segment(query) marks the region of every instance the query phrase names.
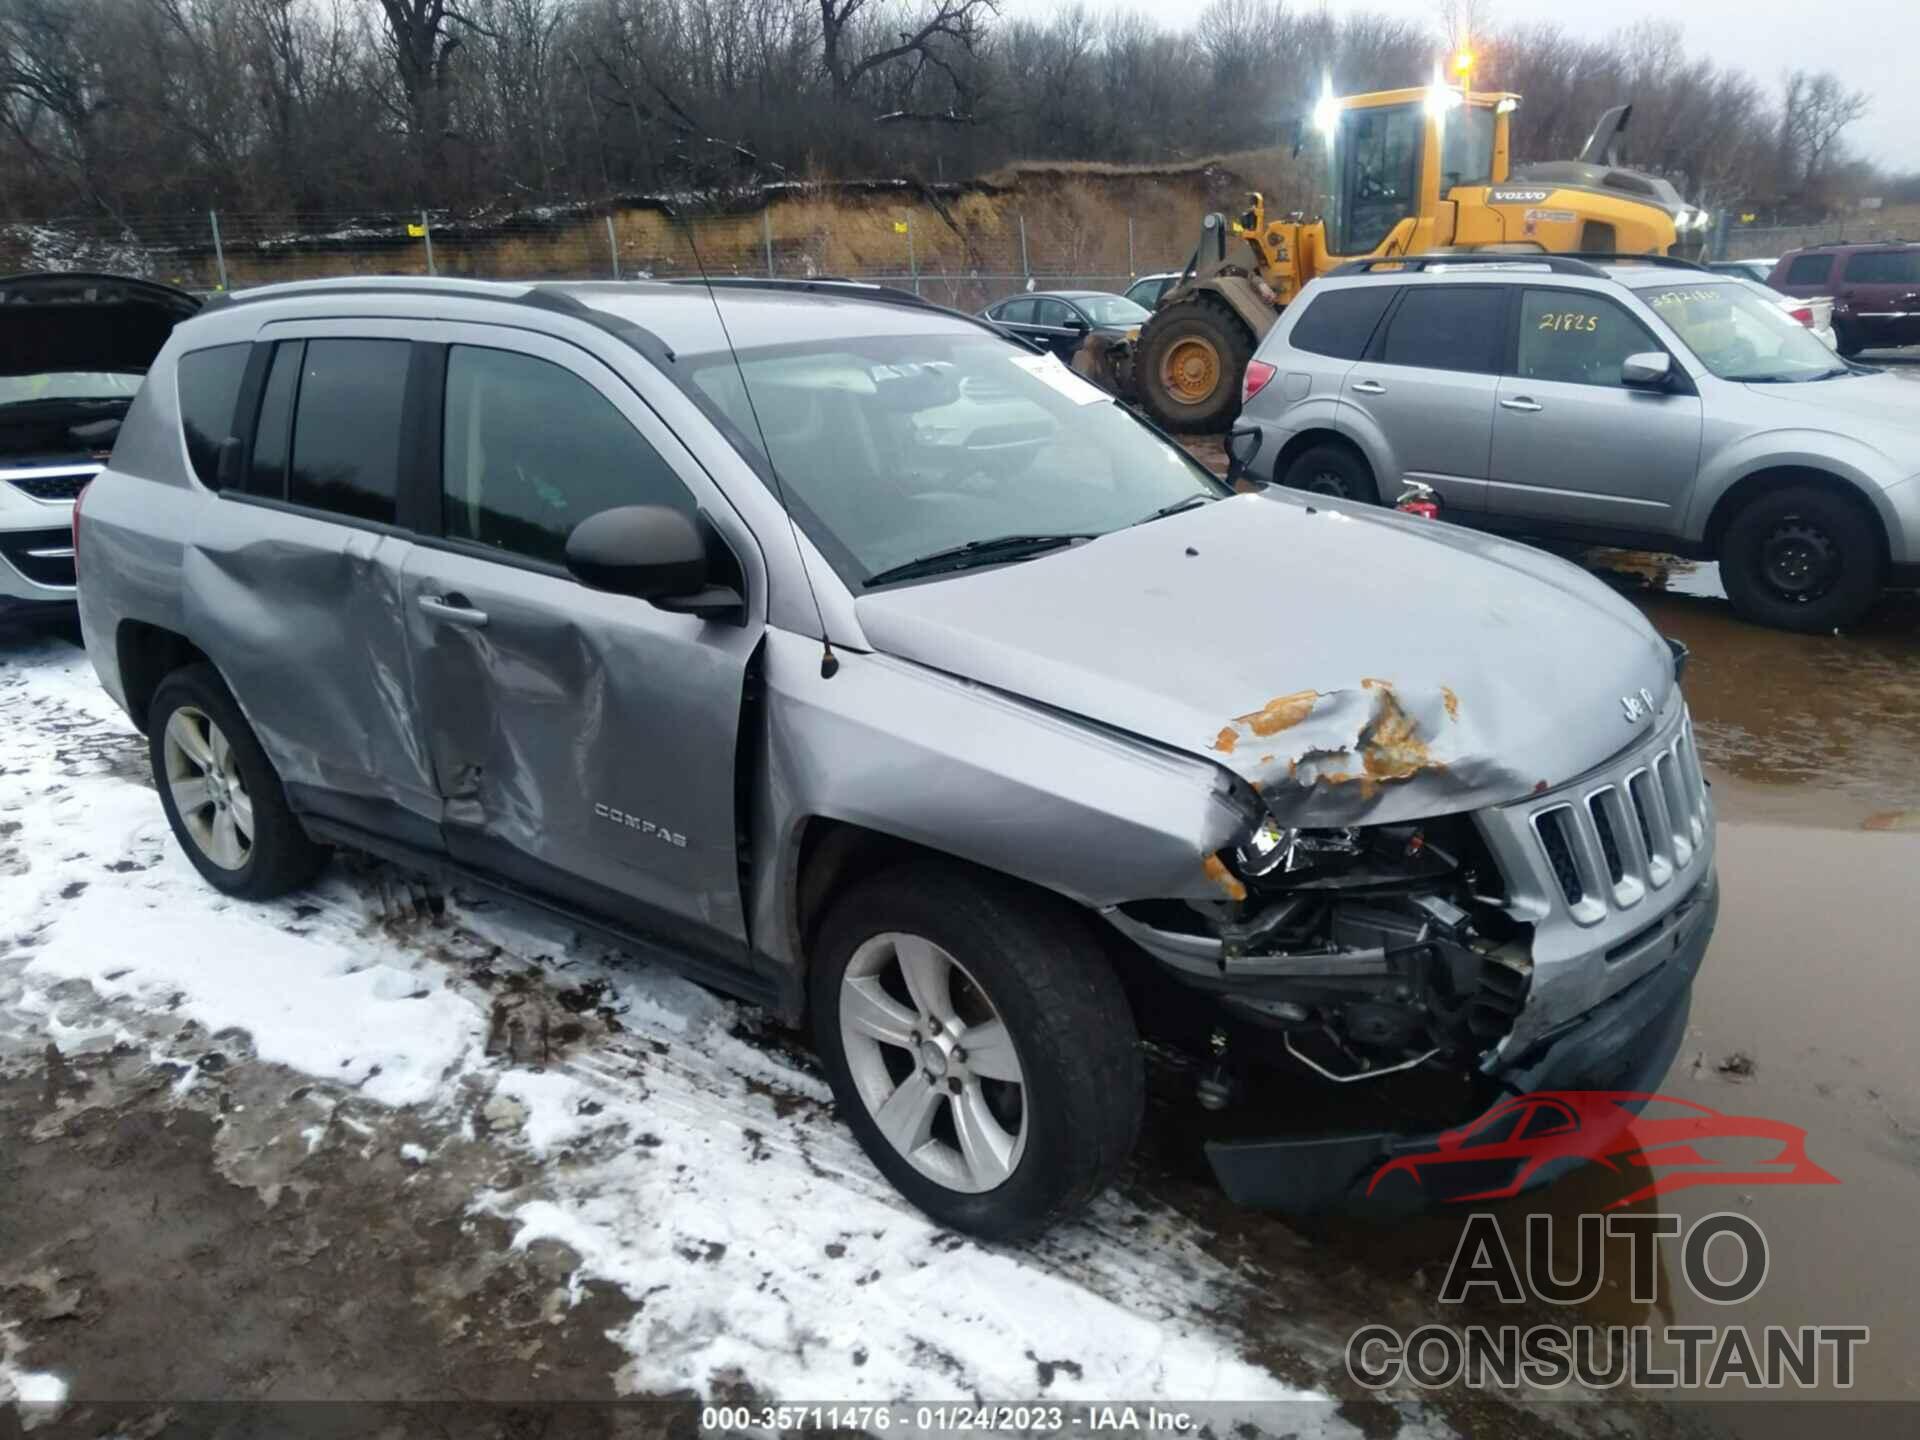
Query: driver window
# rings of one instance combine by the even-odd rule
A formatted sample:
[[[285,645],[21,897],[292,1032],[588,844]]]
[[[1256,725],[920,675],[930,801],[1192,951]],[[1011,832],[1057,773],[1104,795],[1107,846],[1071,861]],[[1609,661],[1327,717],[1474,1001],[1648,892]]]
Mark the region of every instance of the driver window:
[[[611,507],[642,504],[667,505],[694,514],[695,501],[663,459],[604,396],[579,377],[557,365],[516,352],[454,345],[448,352],[444,411],[442,533],[544,562],[562,563],[567,536],[580,521]]]
[[[1056,299],[1040,299],[1035,302],[1035,324],[1053,328],[1065,328],[1071,323],[1072,313],[1065,303]]]
[[[1627,356],[1664,349],[1643,326],[1611,300],[1580,290],[1528,289],[1523,296],[1516,372],[1523,379],[1621,387],[1621,367]]]

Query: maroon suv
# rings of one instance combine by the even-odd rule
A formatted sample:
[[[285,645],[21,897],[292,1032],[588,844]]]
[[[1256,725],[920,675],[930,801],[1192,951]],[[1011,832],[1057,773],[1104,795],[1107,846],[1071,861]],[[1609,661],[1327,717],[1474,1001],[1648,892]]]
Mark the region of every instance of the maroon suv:
[[[1778,261],[1767,283],[1776,290],[1799,297],[1832,296],[1836,345],[1843,356],[1851,356],[1864,349],[1920,345],[1920,243],[1830,244],[1791,252]]]

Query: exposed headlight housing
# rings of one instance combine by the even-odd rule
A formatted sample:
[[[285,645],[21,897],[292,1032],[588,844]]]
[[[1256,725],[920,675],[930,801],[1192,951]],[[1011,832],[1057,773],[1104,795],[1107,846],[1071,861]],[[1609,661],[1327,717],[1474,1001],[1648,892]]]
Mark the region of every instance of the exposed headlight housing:
[[[1234,851],[1235,867],[1244,878],[1298,874],[1333,859],[1349,860],[1361,852],[1360,832],[1355,826],[1326,829],[1282,827],[1269,816],[1257,822]]]

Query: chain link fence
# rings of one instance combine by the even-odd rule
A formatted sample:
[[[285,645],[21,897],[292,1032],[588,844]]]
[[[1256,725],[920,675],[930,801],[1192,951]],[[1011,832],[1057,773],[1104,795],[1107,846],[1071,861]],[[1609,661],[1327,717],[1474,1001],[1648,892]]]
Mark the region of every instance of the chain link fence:
[[[1122,290],[1139,275],[1181,267],[1197,237],[1200,214],[1189,203],[1118,215],[1096,196],[1063,191],[1035,205],[983,190],[936,195],[921,186],[880,187],[864,192],[795,185],[729,209],[663,197],[463,215],[432,211],[297,214],[213,211],[128,219],[92,217],[0,222],[0,272],[76,270],[138,275],[205,292],[316,277],[433,274],[495,279],[626,279],[700,276],[843,277],[901,286],[958,309],[976,310],[1025,288]],[[1723,258],[1769,257],[1814,244],[1920,238],[1920,226],[1896,216],[1861,215],[1814,226],[1730,225],[1713,248]]]
[[[1883,220],[1873,217],[1873,211],[1816,225],[1786,226],[1731,225],[1727,229],[1716,258],[1749,259],[1777,257],[1798,249],[1821,245],[1877,243],[1920,239],[1920,224],[1910,219],[1903,224],[1897,219]]]
[[[1136,217],[1017,209],[971,193],[942,201],[917,195],[857,202],[800,193],[749,209],[677,214],[664,202],[541,207],[500,216],[452,216],[427,210],[377,214],[266,214],[222,211],[118,221],[94,217],[0,223],[0,271],[73,270],[138,275],[206,293],[290,280],[363,275],[433,275],[493,279],[668,279],[698,276],[843,277],[896,285],[955,308],[974,310],[1024,289],[1123,289],[1138,275],[1182,266],[1198,229],[1199,215]]]

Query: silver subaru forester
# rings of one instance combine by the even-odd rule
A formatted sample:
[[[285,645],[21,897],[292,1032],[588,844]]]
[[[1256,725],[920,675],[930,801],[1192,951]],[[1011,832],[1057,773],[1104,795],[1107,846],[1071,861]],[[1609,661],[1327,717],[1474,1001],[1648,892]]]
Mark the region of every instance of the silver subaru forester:
[[[1670,648],[1622,598],[1554,557],[1438,524],[1269,487],[1242,494],[1063,366],[966,317],[891,291],[842,283],[523,285],[359,280],[265,288],[218,303],[172,332],[78,512],[79,603],[87,646],[104,684],[148,736],[159,800],[188,858],[214,887],[256,901],[306,883],[338,845],[512,895],[810,1029],[845,1118],[884,1175],[942,1223],[993,1236],[1028,1234],[1092,1196],[1126,1161],[1144,1111],[1144,1035],[1185,1074],[1215,1171],[1238,1200],[1300,1208],[1419,1200],[1371,1183],[1397,1155],[1518,1090],[1652,1088],[1673,1058],[1717,911],[1714,822]],[[1333,1093],[1374,1107],[1332,1126],[1318,1101]]]
[[[1920,386],[1839,358],[1783,310],[1735,278],[1660,256],[1597,262],[1568,257],[1466,254],[1354,263],[1307,287],[1264,340],[1248,370],[1240,429],[1262,434],[1253,465],[1286,486],[1390,504],[1409,480],[1438,491],[1447,521],[1496,532],[1648,549],[1718,560],[1727,594],[1739,614],[1760,623],[1819,633],[1859,620],[1885,586],[1920,585]]]

